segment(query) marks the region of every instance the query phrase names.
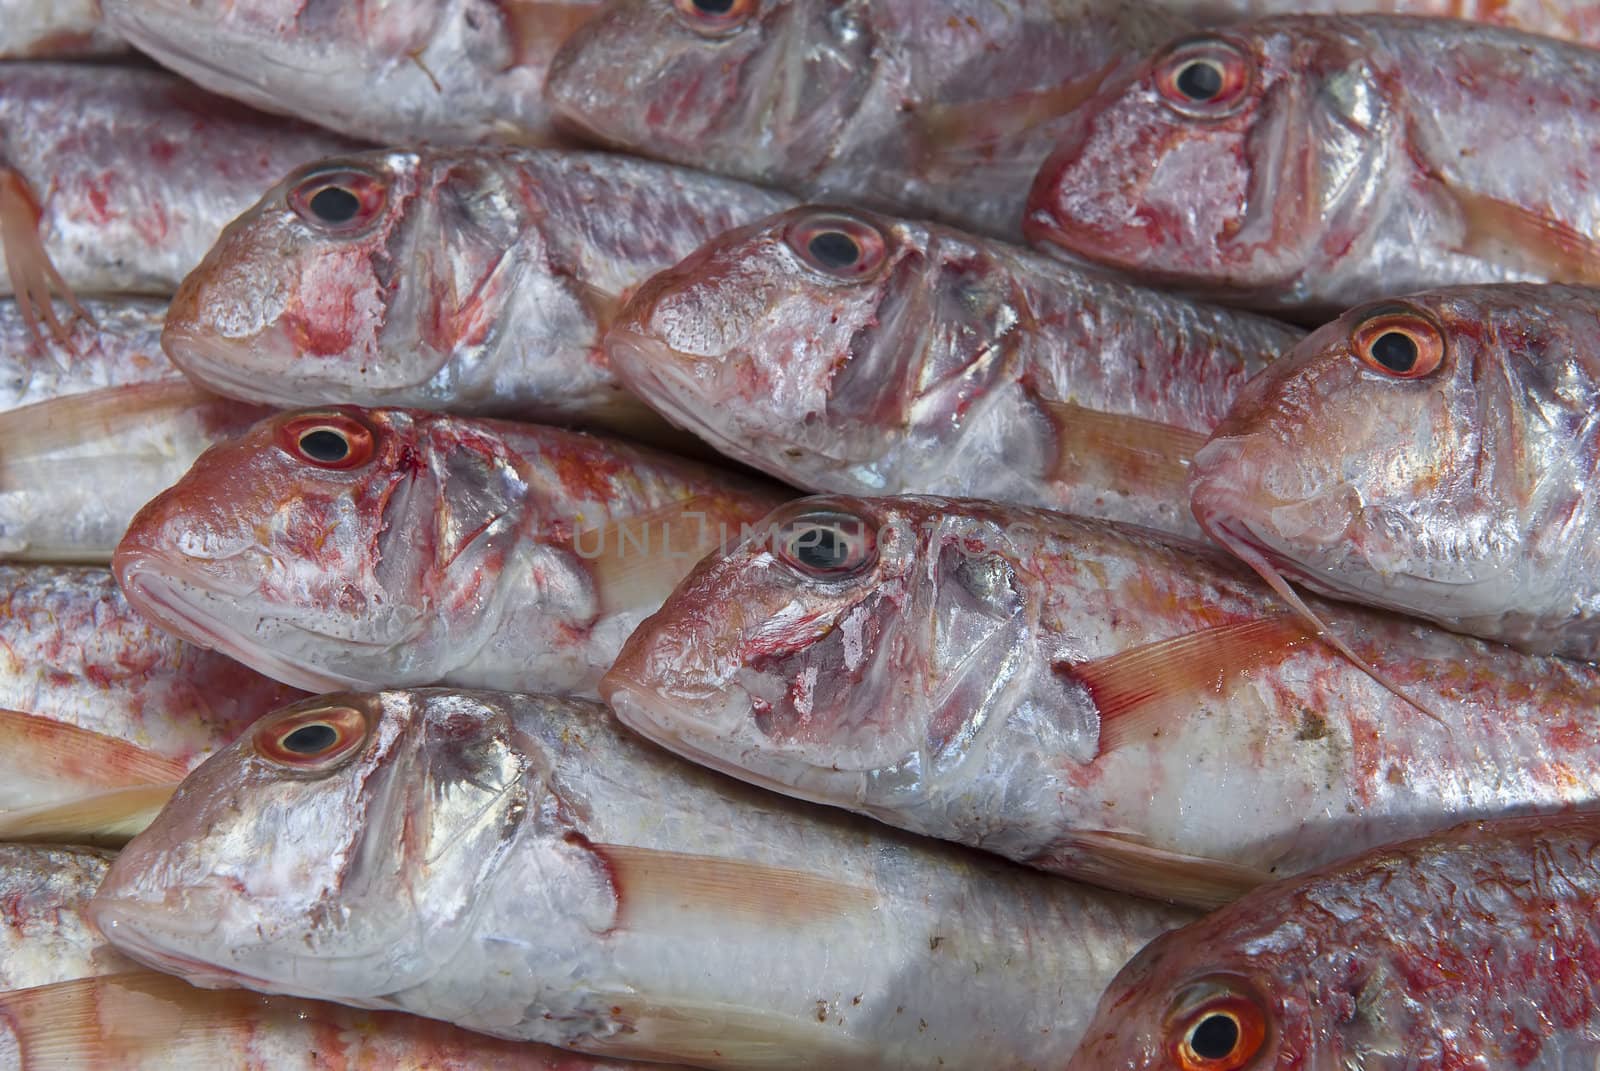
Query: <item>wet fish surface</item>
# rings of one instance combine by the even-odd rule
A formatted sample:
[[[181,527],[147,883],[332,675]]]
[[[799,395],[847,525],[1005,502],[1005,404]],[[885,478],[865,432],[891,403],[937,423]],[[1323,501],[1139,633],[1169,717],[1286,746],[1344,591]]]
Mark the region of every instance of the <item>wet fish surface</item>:
[[[1379,301],[1351,311],[1314,334],[1248,385],[1190,470],[1193,511],[1212,536],[1269,577],[1286,576],[1323,595],[1385,607],[1528,650],[1600,660],[1600,504],[1593,475],[1600,446],[1600,362],[1596,359],[1600,290],[1550,285],[1508,285],[1443,289]]]
[[[356,137],[384,144],[548,141],[554,137],[542,99],[545,71],[559,43],[599,7],[597,0],[408,0],[400,3],[308,5],[297,0],[105,0],[107,22],[142,51],[210,91]]]
[[[122,973],[0,994],[0,1068],[35,1071],[101,1068],[123,1071],[172,1071],[176,1068],[269,1068],[273,1071],[345,1071],[349,1068],[427,1069],[431,1071],[627,1071],[638,1064],[582,1056],[533,1044],[497,1039],[419,1017],[235,990],[204,991],[165,974],[131,969]]]
[[[113,566],[123,590],[140,611],[190,642],[218,649],[281,681],[306,688],[442,683],[589,693],[627,634],[701,555],[784,499],[773,488],[674,457],[574,432],[408,410],[342,408],[284,413],[203,454],[183,480],[142,509],[115,555]]]
[[[1534,657],[1393,616],[1319,603],[1319,613],[1359,656],[1391,676],[1387,688],[1332,648],[1243,567],[1198,544],[1163,543],[1144,531],[1017,507],[933,498],[858,499],[830,495],[785,504],[727,553],[709,556],[629,639],[600,689],[626,725],[684,756],[763,786],[1112,887],[1200,903],[1221,903],[1274,876],[1297,873],[1373,846],[1473,818],[1594,806],[1600,796],[1600,669],[1563,659]]]
[[[193,775],[159,819],[118,858],[90,913],[105,934],[133,957],[206,985],[238,984],[425,1014],[500,1036],[540,1040],[596,1054],[676,1061],[712,1068],[1051,1068],[1064,1064],[1095,995],[1114,971],[1151,937],[1192,915],[1052,880],[795,804],[683,764],[620,729],[599,706],[540,697],[430,690],[325,696],[275,713]]]
[[[306,126],[256,113],[203,92],[165,72],[132,67],[16,61],[0,66],[0,222],[4,228],[5,265],[0,266],[0,294],[14,294],[41,325],[60,327],[67,310],[55,311],[51,302],[73,292],[170,295],[211,245],[221,228],[287,172],[306,161],[351,149],[351,142]]]
[[[613,5],[572,35],[554,58],[546,89],[552,107],[562,120],[603,143],[788,189],[808,197],[933,218],[999,237],[1018,237],[1028,183],[1053,144],[1052,123],[1124,58],[1132,60],[1172,34],[1175,16],[1156,7],[1099,0],[942,0],[718,2],[634,0]]]
[[[1525,281],[1600,283],[1600,202],[1590,178],[1600,119],[1600,51],[1505,29],[1452,20],[1365,15],[1264,19],[1178,39],[1150,58],[1130,79],[1080,107],[1063,124],[1059,144],[1040,171],[1030,197],[1025,228],[1030,240],[1127,271],[1150,281],[1233,303],[1331,313],[1389,294],[1456,284]]]
[[[1207,918],[1157,940],[1126,967],[1106,993],[1070,1071],[1127,1071],[1154,1067],[1322,1069],[1364,1068],[1379,1071],[1424,1067],[1514,1067],[1547,1071],[1586,1066],[1600,1053],[1600,991],[1588,966],[1600,958],[1596,853],[1600,846],[1600,819],[1593,814],[1471,823],[1430,838],[1376,850],[1351,863],[1271,886]]]
[[[134,965],[113,949],[89,921],[85,912],[109,867],[112,854],[91,849],[8,844],[0,843],[0,992],[131,970]],[[5,1054],[4,1041],[0,1041],[0,1066]]]
[[[869,495],[909,492],[981,496],[1097,515],[1199,536],[1186,502],[1187,461],[1251,375],[1300,340],[1300,331],[1264,318],[1196,304],[1062,265],[1019,248],[940,227],[825,206],[804,206],[724,235],[641,287],[605,339],[612,364],[629,387],[670,419],[726,454],[807,490]]]
[[[119,591],[109,571],[104,568],[0,565],[0,709],[26,713],[108,737],[175,761],[186,769],[230,741],[261,715],[302,695],[223,656],[176,640],[137,613]],[[4,749],[15,754],[20,746],[12,739]]]
[[[527,150],[423,150],[364,153],[310,165],[278,184],[228,229],[174,299],[164,340],[168,352],[192,377],[223,394],[290,407],[318,404],[404,405],[464,413],[604,425],[630,432],[653,414],[623,392],[606,363],[599,336],[631,289],[715,235],[788,206],[788,197],[685,169],[601,154]]]

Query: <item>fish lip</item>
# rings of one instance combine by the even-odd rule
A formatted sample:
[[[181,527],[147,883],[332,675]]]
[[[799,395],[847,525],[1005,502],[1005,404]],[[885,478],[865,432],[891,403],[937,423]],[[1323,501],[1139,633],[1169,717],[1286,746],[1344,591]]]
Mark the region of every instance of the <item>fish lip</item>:
[[[203,937],[216,933],[218,923],[200,924],[215,917],[211,911],[167,910],[146,901],[105,895],[103,891],[91,899],[86,912],[97,929],[124,955],[161,971],[177,975],[194,984],[206,988],[233,988],[242,984],[255,988],[267,982],[174,952],[153,934],[170,934],[176,931],[183,937]],[[168,892],[180,892],[184,908],[189,908],[193,893],[208,891],[185,888]],[[207,905],[221,910],[219,902]],[[204,899],[216,900],[213,894]]]
[[[216,650],[284,684],[315,693],[369,688],[369,682],[310,670],[288,661],[264,645],[249,643],[229,627],[177,596],[174,585],[167,581],[163,570],[149,564],[156,560],[167,570],[186,573],[183,582],[215,595],[238,597],[242,593],[221,591],[198,580],[165,560],[147,552],[119,554],[116,570],[118,584],[140,612],[170,631],[200,646]]]
[[[209,334],[190,330],[169,322],[162,332],[162,348],[171,360],[190,380],[211,391],[234,399],[292,409],[324,403],[319,400],[308,400],[307,396],[275,391],[272,385],[281,377],[269,376],[262,380],[247,379],[231,361],[220,355],[233,353],[233,348],[221,343]],[[343,404],[349,400],[340,398],[337,404]]]

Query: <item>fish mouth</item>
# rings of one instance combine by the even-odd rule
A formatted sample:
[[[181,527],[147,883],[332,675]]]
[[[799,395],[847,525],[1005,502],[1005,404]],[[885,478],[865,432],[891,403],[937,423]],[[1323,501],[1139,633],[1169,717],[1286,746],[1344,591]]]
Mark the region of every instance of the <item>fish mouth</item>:
[[[146,1],[115,4],[106,14],[106,19],[120,36],[194,82],[231,87],[229,95],[245,94],[254,106],[283,115],[284,106],[273,107],[274,94],[270,84],[247,73],[253,65],[263,65],[300,77],[314,73],[318,68],[289,63],[267,46],[269,42],[247,32],[228,32],[225,20],[198,18],[189,2],[159,3]],[[196,78],[192,72],[201,72],[208,77]]]
[[[314,693],[369,688],[370,682],[314,670],[289,660],[264,645],[246,640],[229,623],[204,611],[191,596],[193,592],[224,599],[239,600],[249,592],[219,590],[192,577],[176,578],[171,563],[148,554],[119,553],[115,569],[118,583],[131,603],[143,614],[175,634],[199,646],[218,651],[282,683]],[[315,636],[313,631],[294,625],[302,631]]]
[[[168,905],[100,893],[91,900],[86,912],[95,926],[122,953],[157,970],[178,976],[201,988],[234,988],[271,989],[270,982],[177,952],[170,946],[173,940],[202,939],[218,934],[218,920],[228,907],[223,898],[213,890],[190,888],[168,892]],[[179,907],[169,906],[176,891]]]
[[[271,376],[250,378],[232,358],[248,347],[237,347],[206,333],[186,330],[169,322],[162,335],[162,348],[187,377],[214,392],[234,399],[292,409],[325,403],[323,398],[274,389],[276,382],[289,377]],[[341,398],[331,404],[344,404],[350,400]]]
[[[822,767],[784,756],[749,741],[752,733],[745,727],[755,710],[743,690],[724,688],[709,692],[706,703],[693,708],[673,700],[624,671],[613,668],[599,683],[599,694],[626,727],[692,762],[778,794],[826,806],[845,807],[871,813],[864,805],[869,778],[866,773]],[[703,739],[726,740],[729,745],[724,751],[709,751],[695,741]],[[719,734],[714,726],[730,726],[728,733]],[[709,718],[704,711],[715,707],[719,712]],[[684,733],[683,726],[704,730]],[[726,757],[737,753],[742,761]]]

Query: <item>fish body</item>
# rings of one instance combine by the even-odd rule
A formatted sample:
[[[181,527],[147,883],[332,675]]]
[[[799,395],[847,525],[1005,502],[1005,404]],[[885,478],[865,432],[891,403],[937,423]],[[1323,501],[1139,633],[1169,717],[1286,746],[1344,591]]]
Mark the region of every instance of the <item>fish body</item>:
[[[590,691],[625,636],[704,552],[782,500],[773,490],[693,463],[575,432],[406,410],[346,408],[292,412],[264,420],[241,437],[205,452],[185,477],[139,512],[113,559],[117,577],[135,607],[179,636],[226,653],[284,682],[313,689],[359,684],[452,682],[470,686]]]
[[[1357,307],[1318,332],[1247,385],[1190,470],[1194,513],[1215,537],[1323,595],[1385,607],[1533,651],[1600,660],[1600,491],[1593,478],[1600,449],[1600,290],[1552,285],[1508,285],[1441,289]]]
[[[1030,240],[1103,263],[1151,281],[1237,304],[1334,312],[1383,295],[1454,284],[1521,281],[1600,282],[1600,204],[1592,180],[1600,122],[1600,52],[1556,40],[1454,20],[1364,15],[1264,19],[1178,39],[1153,55],[1127,80],[1076,110],[1033,186],[1025,227]]]
[[[109,869],[111,854],[87,848],[0,844],[0,992],[91,977],[132,969],[134,965],[110,947],[86,916],[85,910]],[[6,1050],[0,1039],[0,1055]]]
[[[0,709],[22,711],[124,741],[190,766],[231,740],[259,716],[300,695],[222,656],[176,640],[136,613],[118,589],[109,571],[104,568],[0,565]]]
[[[99,0],[0,0],[0,59],[56,57],[79,57],[109,55],[127,51],[127,44],[104,24]]]
[[[205,448],[252,425],[269,411],[261,406],[216,397],[191,386],[161,352],[163,302],[122,297],[85,303],[95,322],[76,320],[62,337],[38,337],[18,301],[0,300],[0,556],[37,561],[106,562],[137,509],[173,483]]]
[[[0,266],[0,294],[16,294],[41,321],[49,321],[51,293],[82,292],[169,295],[206,252],[225,223],[245,209],[286,172],[306,161],[352,148],[350,142],[299,124],[261,115],[205,93],[165,72],[133,67],[17,61],[0,67],[0,224],[4,227],[5,263]]]
[[[1182,489],[1187,458],[1251,375],[1302,337],[1296,329],[1247,314],[1200,305],[1061,264],[1019,248],[943,227],[809,205],[724,235],[641,287],[606,338],[611,362],[631,389],[672,420],[735,458],[808,490],[867,495],[915,492],[981,497],[1041,505],[1198,535]]]
[[[102,888],[91,915],[112,941],[138,959],[208,986],[237,984],[376,1008],[409,1010],[500,1036],[542,1041],[592,1053],[724,1068],[1050,1068],[1063,1064],[1098,988],[1143,942],[1188,914],[1029,874],[782,800],[683,764],[620,729],[599,706],[543,697],[430,691],[329,695],[274,714],[192,776],[155,824],[125,849]]]
[[[1051,123],[1123,58],[1135,57],[1173,33],[1174,15],[1158,8],[1099,0],[848,0],[788,0],[711,5],[637,0],[614,4],[570,37],[552,64],[546,94],[560,118],[603,143],[792,190],[811,199],[837,201],[943,221],[1001,237],[1018,237],[1028,182],[1052,145]]]
[[[346,1071],[350,1068],[427,1069],[431,1071],[626,1071],[641,1065],[578,1055],[532,1044],[492,1038],[431,1020],[390,1012],[373,1012],[314,1001],[262,995],[241,990],[201,990],[164,974],[130,969],[112,976],[83,979],[0,995],[0,1054],[18,1058],[3,1065],[21,1071],[69,1071],[80,1068],[114,1068],[118,1071],[171,1071],[175,1068],[269,1068],[273,1071]]]
[[[991,503],[924,498],[856,499],[830,496],[794,501],[765,519],[742,545],[706,559],[629,639],[600,690],[627,725],[685,756],[764,786],[1073,876],[1154,895],[1216,904],[1274,875],[1293,874],[1372,846],[1476,817],[1591,807],[1600,799],[1600,670],[1454,635],[1408,619],[1324,604],[1319,611],[1335,632],[1419,706],[1379,683],[1323,642],[1245,569],[1198,544],[1168,543],[1135,529]]]
[[[622,391],[607,366],[598,340],[618,304],[633,287],[718,233],[788,206],[788,198],[736,182],[622,157],[537,150],[419,150],[369,153],[321,162],[291,175],[230,226],[174,299],[164,340],[168,352],[193,378],[227,395],[286,406],[329,404],[404,405],[468,413],[631,427],[644,409]]]
[[[105,19],[119,33],[157,61],[211,91],[260,108],[382,144],[458,144],[490,141],[537,142],[553,138],[542,94],[546,66],[563,38],[597,9],[595,0],[415,0],[400,3],[308,5],[290,0],[203,0],[108,0]]]
[[[1376,850],[1348,863],[1271,886],[1152,944],[1125,968],[1104,996],[1085,1042],[1068,1071],[1129,1071],[1187,1066],[1318,1071],[1358,1067],[1373,1071],[1456,1067],[1517,1068],[1546,1071],[1588,1066],[1600,1055],[1600,989],[1588,966],[1600,957],[1595,856],[1600,846],[1600,825],[1594,814],[1470,823],[1428,838]]]

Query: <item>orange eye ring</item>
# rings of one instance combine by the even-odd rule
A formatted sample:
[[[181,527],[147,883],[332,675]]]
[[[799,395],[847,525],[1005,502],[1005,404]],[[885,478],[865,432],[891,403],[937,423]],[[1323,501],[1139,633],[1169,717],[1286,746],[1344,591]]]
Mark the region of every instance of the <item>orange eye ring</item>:
[[[301,415],[285,422],[280,429],[279,444],[282,449],[296,459],[319,468],[338,471],[356,468],[366,463],[373,456],[375,437],[372,430],[362,422],[344,413],[333,412]]]
[[[1155,87],[1165,103],[1182,114],[1196,118],[1218,118],[1235,113],[1245,102],[1253,80],[1253,64],[1243,48],[1221,38],[1206,37],[1179,43],[1154,68]]]
[[[824,508],[804,512],[781,523],[772,534],[774,557],[785,565],[806,578],[822,580],[838,580],[853,577],[870,568],[877,556],[875,535],[867,520],[841,510]]]
[[[828,278],[846,282],[858,282],[874,277],[887,260],[887,240],[879,228],[854,214],[830,209],[807,213],[794,220],[785,231],[785,241],[794,254],[810,269]]]
[[[314,170],[299,181],[290,191],[287,198],[290,208],[307,223],[321,231],[337,235],[350,235],[365,229],[382,214],[387,198],[387,185],[383,179],[365,170],[348,167],[331,167]]]
[[[1258,1000],[1230,979],[1201,985],[1199,999],[1180,1001],[1181,1012],[1173,1018],[1169,1046],[1173,1065],[1181,1071],[1240,1071],[1252,1062],[1266,1042],[1268,1030],[1267,1014]]]
[[[1377,308],[1364,317],[1351,332],[1351,344],[1357,356],[1366,366],[1386,376],[1399,379],[1417,379],[1428,375],[1440,367],[1445,355],[1445,340],[1443,331],[1432,319],[1409,307],[1389,305]]]
[[[252,731],[252,745],[259,758],[296,773],[322,774],[335,769],[359,752],[370,734],[370,718],[354,706],[335,704],[292,708],[262,719]]]
[[[674,0],[674,5],[679,18],[690,30],[704,37],[722,37],[731,35],[743,28],[758,11],[758,0]]]

